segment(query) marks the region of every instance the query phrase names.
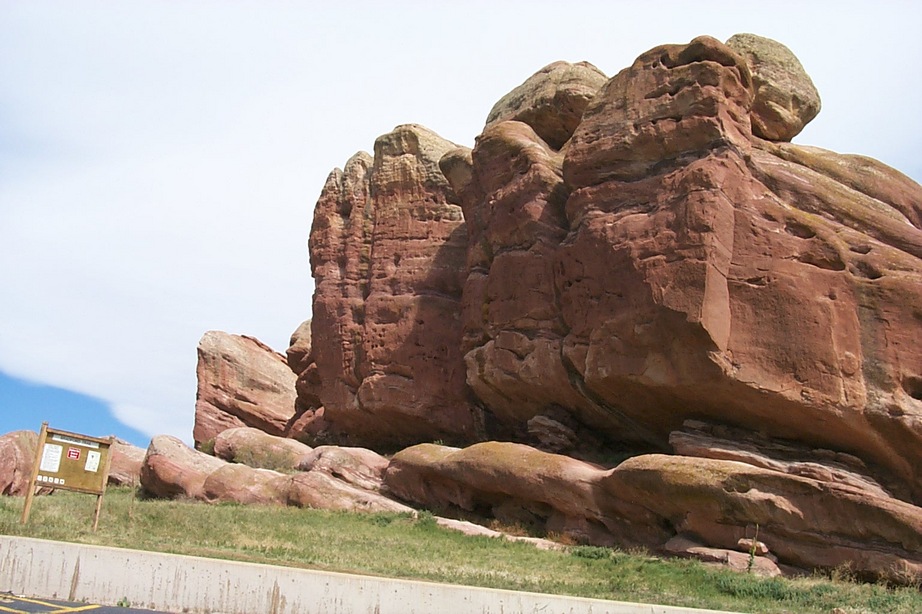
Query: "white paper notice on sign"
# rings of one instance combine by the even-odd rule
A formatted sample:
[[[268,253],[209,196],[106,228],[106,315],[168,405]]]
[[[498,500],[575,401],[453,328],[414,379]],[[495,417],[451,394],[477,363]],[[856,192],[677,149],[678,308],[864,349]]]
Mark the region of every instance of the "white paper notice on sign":
[[[87,458],[85,466],[85,471],[94,473],[98,471],[101,457],[101,453],[97,451],[88,451]]]
[[[61,445],[46,443],[44,446],[40,464],[40,471],[51,473],[56,473],[59,471],[63,448]]]

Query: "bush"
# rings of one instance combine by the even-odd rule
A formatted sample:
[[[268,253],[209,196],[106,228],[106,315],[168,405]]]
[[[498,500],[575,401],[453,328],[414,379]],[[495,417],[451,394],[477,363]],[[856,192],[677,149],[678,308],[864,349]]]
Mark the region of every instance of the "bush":
[[[583,545],[584,546],[576,546],[569,549],[570,554],[576,557],[581,558],[595,560],[602,560],[612,558],[613,551],[609,548]]]

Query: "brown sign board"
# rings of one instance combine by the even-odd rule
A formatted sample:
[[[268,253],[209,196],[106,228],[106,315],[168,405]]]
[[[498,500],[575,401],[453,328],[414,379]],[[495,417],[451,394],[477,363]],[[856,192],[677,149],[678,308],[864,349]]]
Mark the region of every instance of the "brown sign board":
[[[35,461],[33,465],[31,482],[22,518],[23,523],[27,522],[36,487],[68,490],[97,495],[97,505],[94,523],[94,531],[97,525],[101,503],[108,479],[113,438],[98,438],[51,428],[44,422],[40,432]]]

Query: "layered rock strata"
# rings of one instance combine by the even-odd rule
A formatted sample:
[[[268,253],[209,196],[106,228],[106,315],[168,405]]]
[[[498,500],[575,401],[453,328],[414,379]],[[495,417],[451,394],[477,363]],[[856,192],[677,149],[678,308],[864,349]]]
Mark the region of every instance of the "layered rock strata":
[[[709,37],[653,49],[608,81],[592,65],[552,63],[496,104],[473,150],[454,146],[419,126],[403,126],[377,140],[374,157],[359,153],[329,179],[317,206],[311,237],[312,268],[316,281],[312,351],[298,353],[298,404],[325,413],[334,432],[354,443],[398,446],[441,438],[462,443],[497,437],[532,443],[550,450],[600,458],[613,451],[669,451],[669,436],[691,417],[854,457],[887,480],[895,497],[922,500],[922,349],[913,341],[922,335],[922,187],[877,161],[792,144],[788,142],[819,111],[819,94],[788,48],[755,35],[737,35],[725,45]]]
[[[687,418],[697,417],[854,456],[905,483],[898,496],[919,502],[922,491],[922,405],[919,392],[922,350],[909,339],[922,335],[921,187],[878,162],[756,137],[751,126],[781,121],[755,100],[780,98],[775,92],[797,82],[792,100],[806,98],[810,79],[801,73],[781,79],[777,61],[746,62],[778,44],[751,36],[739,38],[757,51],[744,56],[711,38],[655,48],[606,83],[587,106],[572,136],[558,150],[540,138],[533,126],[514,121],[489,123],[471,152],[455,150],[442,159],[442,167],[462,201],[469,231],[468,276],[463,297],[467,382],[506,436],[573,453],[585,445],[666,451],[667,436]],[[786,130],[758,132],[787,140],[814,112],[791,101]],[[548,438],[546,424],[555,425],[556,434]]]
[[[233,335],[219,331],[208,331],[198,345],[197,388],[193,437],[197,445],[213,441],[218,434],[230,428],[253,427],[273,435],[287,435],[297,419],[295,377],[283,356],[252,337]]]
[[[758,524],[759,538],[783,564],[809,569],[848,566],[859,575],[905,583],[922,572],[922,509],[891,498],[871,496],[867,490],[764,469],[742,462],[664,455],[640,455],[610,469],[514,443],[486,442],[462,450],[431,444],[416,445],[395,455],[385,475],[385,487],[395,496],[435,511],[479,518],[490,517],[536,530],[566,535],[580,542],[601,545],[638,546],[673,551],[676,537],[693,538],[714,548],[735,552],[741,539],[751,538]],[[772,574],[768,561],[758,564]]]
[[[461,209],[437,163],[443,154],[456,146],[418,125],[403,125],[376,140],[373,157],[361,152],[330,175],[315,209],[310,241],[311,265],[316,286],[311,327],[313,342],[308,364],[299,366],[299,399],[305,408],[323,407],[325,421],[340,440],[388,447],[441,438],[466,441],[476,439],[475,407],[471,406],[460,349],[461,325],[458,316],[465,263],[466,238]]]
[[[38,438],[38,434],[32,431],[24,430],[11,432],[0,436],[0,495],[25,496],[28,491]]]
[[[419,125],[400,126],[330,175],[317,205],[309,243],[315,286],[312,321],[297,328],[287,355],[298,393],[282,435],[392,449],[436,439],[464,445],[490,439],[513,441],[599,462],[592,464],[514,444],[479,444],[463,450],[420,445],[398,454],[387,470],[387,486],[406,501],[521,524],[596,544],[631,544],[740,561],[734,550],[760,526],[760,536],[782,564],[810,568],[850,564],[863,575],[903,580],[920,571],[922,479],[922,274],[922,186],[879,162],[790,143],[820,110],[820,95],[790,49],[755,35],[736,35],[725,44],[707,36],[650,50],[610,80],[589,64],[549,64],[496,104],[472,149],[453,145]],[[339,452],[315,449],[309,467],[349,467]],[[338,476],[359,484],[370,477],[349,468]]]
[[[371,459],[369,450],[351,454],[347,451],[341,455],[351,461],[345,470],[338,471],[334,462],[316,463],[316,455],[308,459],[299,457],[299,462],[308,462],[308,471],[281,471],[224,460],[190,448],[174,437],[162,435],[154,438],[149,447],[141,470],[141,486],[149,495],[165,498],[185,497],[210,502],[233,502],[245,504],[287,505],[331,510],[410,513],[413,509],[380,494],[382,476],[381,457]],[[246,449],[246,442],[253,441],[237,434],[229,434],[228,440],[236,440],[237,454]],[[290,451],[291,440],[276,438],[273,449]],[[265,455],[256,459],[256,465],[267,459]],[[355,475],[362,475],[364,480],[355,479]],[[368,464],[360,467],[363,459]]]

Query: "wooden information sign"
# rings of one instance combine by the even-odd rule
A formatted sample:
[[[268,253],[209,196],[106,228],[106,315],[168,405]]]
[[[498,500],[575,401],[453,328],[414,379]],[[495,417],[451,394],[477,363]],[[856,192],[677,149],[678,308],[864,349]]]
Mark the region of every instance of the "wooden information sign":
[[[41,428],[28,491],[21,521],[22,525],[28,522],[36,487],[68,490],[97,495],[97,500],[93,524],[93,532],[97,530],[102,501],[107,483],[111,459],[110,451],[115,438],[97,438],[50,428],[46,421]]]

